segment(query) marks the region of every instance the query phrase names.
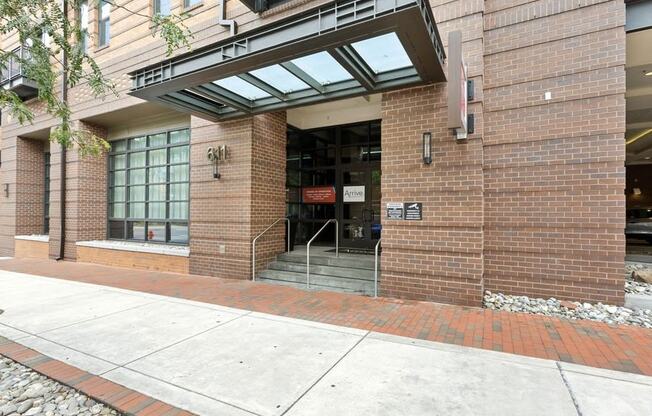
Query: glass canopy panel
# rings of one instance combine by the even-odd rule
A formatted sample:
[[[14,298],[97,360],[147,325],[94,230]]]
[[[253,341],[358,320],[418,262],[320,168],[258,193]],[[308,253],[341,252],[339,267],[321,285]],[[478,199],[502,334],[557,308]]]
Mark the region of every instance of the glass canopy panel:
[[[291,62],[297,66],[322,85],[326,85],[342,81],[354,79],[332,56],[331,56],[326,52],[319,52],[314,54],[292,60]]]
[[[358,54],[376,74],[394,70],[413,66],[411,61],[396,34],[394,32],[353,43],[352,46]]]
[[[255,100],[272,96],[261,89],[242,79],[236,76],[232,76],[217,81],[213,81],[213,83],[249,100]]]
[[[275,64],[267,67],[250,71],[250,74],[280,91],[287,94],[292,92],[310,88],[308,85],[295,76],[278,64]]]

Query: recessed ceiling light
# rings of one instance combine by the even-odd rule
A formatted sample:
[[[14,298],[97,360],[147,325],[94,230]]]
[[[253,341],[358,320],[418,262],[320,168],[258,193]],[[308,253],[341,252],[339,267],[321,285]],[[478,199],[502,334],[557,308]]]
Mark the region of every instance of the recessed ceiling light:
[[[644,71],[644,75],[647,76],[652,76],[652,71],[646,71],[648,70]]]

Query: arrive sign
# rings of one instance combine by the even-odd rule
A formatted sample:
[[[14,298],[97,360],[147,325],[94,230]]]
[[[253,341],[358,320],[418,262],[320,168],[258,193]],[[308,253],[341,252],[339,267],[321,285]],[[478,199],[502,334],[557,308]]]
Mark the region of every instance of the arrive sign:
[[[302,199],[303,203],[308,204],[336,204],[336,194],[334,186],[314,186],[312,187],[304,187],[302,190]]]

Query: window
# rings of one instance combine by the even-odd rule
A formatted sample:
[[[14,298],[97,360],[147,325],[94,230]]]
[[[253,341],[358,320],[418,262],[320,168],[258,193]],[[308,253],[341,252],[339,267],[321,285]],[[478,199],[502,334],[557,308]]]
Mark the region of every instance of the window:
[[[120,239],[183,244],[188,244],[189,190],[189,130],[185,129],[137,137],[112,142],[112,148],[109,158],[109,190],[108,194],[109,220],[108,233],[110,239]]]
[[[171,11],[171,7],[170,0],[154,0],[154,14],[157,14],[165,16],[170,15]]]
[[[88,49],[88,43],[89,35],[88,31],[89,13],[88,1],[84,1],[80,3],[78,11],[78,21],[80,26],[81,34],[81,46],[83,51],[86,52]]]
[[[99,5],[98,27],[99,39],[99,46],[105,46],[109,44],[110,40],[110,17],[111,3],[104,0],[100,0]]]
[[[203,1],[201,0],[184,0],[184,7],[187,8],[188,8],[201,3]]]
[[[50,218],[49,214],[50,202],[50,170],[51,166],[50,157],[50,152],[44,154],[45,165],[44,186],[44,234],[49,234],[49,230]]]

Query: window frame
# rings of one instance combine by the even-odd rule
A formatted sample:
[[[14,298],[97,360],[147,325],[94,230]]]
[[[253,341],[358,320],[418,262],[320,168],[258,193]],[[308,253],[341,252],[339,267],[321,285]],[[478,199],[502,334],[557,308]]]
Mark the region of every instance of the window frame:
[[[97,13],[98,19],[97,18],[98,37],[97,35],[98,48],[109,47],[111,38],[110,33],[110,24],[111,2],[106,0],[99,0],[98,5]],[[102,12],[102,11],[104,3],[109,5],[109,11],[105,17]],[[103,32],[103,25],[105,22],[107,23],[106,32]]]
[[[203,4],[203,0],[182,0],[183,7],[184,11],[187,11],[196,7],[198,7]],[[224,0],[218,0],[221,1],[226,1]],[[194,3],[190,3],[194,1]]]
[[[88,52],[89,43],[90,35],[90,8],[88,0],[85,0],[80,2],[76,12],[77,14],[77,19],[82,36],[81,40],[82,50],[84,53]]]
[[[147,133],[120,139],[111,142],[111,144],[122,141],[125,145],[125,150],[113,151],[113,146],[107,157],[107,230],[106,235],[108,240],[146,243],[153,244],[185,246],[189,245],[190,235],[190,127],[185,127]],[[112,207],[114,203],[112,192],[115,187],[124,189],[123,201],[117,202],[124,204],[124,214],[122,218],[113,217]],[[148,240],[149,223],[163,223],[165,227],[165,236],[163,240]],[[171,229],[174,224],[186,226],[188,234],[188,240],[184,242],[171,241],[172,235]],[[170,207],[172,203],[187,203],[186,219],[181,219],[170,218]],[[188,175],[186,181],[171,181],[171,168],[175,166],[187,166]],[[149,201],[150,185],[165,185],[165,196],[164,200]],[[188,161],[171,163],[171,149],[185,147],[188,151]],[[149,218],[150,203],[165,203],[165,213],[164,218]],[[187,193],[185,199],[171,199],[171,185],[187,184]],[[144,239],[129,237],[129,224],[144,222]],[[165,167],[165,180],[161,182],[149,182],[150,168]],[[143,201],[130,201],[129,192],[131,187],[142,186],[146,189]],[[165,160],[163,164],[150,165],[150,151],[165,149]],[[130,172],[143,168],[145,177],[143,183],[130,184]],[[130,167],[131,154],[145,152],[145,162],[143,166]],[[180,143],[171,143],[171,133],[187,130],[188,140]],[[132,217],[130,208],[132,204],[144,204],[144,217]],[[111,237],[111,223],[122,223],[122,238]],[[112,158],[116,155],[125,155],[124,168],[116,169],[112,166]],[[165,144],[150,146],[150,137],[165,134]],[[113,174],[118,171],[124,172],[124,184],[116,186],[113,182],[114,178]],[[141,148],[131,148],[131,139],[145,137],[145,146]]]
[[[154,16],[158,14],[162,16],[170,16],[172,12],[173,4],[172,5],[172,0],[169,0],[169,10],[164,14],[160,12],[161,4],[162,0],[152,0],[152,16]],[[184,0],[184,4],[185,4],[185,0]]]

